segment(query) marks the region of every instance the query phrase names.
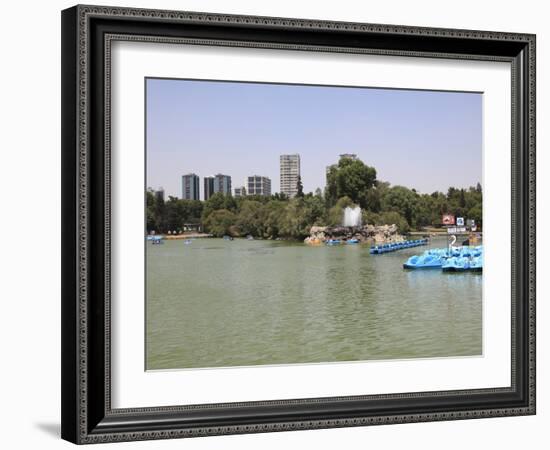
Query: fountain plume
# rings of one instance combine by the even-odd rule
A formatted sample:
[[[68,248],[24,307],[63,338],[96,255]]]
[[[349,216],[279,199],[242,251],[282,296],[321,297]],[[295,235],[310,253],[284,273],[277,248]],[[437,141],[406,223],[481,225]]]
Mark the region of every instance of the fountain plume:
[[[360,227],[362,220],[361,208],[357,206],[355,207],[347,207],[344,209],[343,226],[348,227]]]

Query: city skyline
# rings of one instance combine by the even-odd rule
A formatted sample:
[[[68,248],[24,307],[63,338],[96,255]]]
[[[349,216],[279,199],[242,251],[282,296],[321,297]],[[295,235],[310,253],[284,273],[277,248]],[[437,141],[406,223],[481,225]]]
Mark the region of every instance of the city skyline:
[[[243,184],[233,185],[233,183],[231,175],[221,174],[211,175],[202,177],[203,183],[203,189],[201,192],[201,176],[194,173],[181,175],[181,195],[168,195],[170,196],[187,200],[206,200],[216,193],[222,193],[226,195],[245,196],[263,195],[268,196],[272,195],[271,184],[271,178],[259,175],[252,175],[248,176]],[[147,189],[151,190],[164,199],[165,190],[163,186],[156,187],[148,186]]]
[[[377,179],[428,193],[438,190],[444,192],[451,186],[460,188],[482,183],[482,94],[364,88],[325,87],[250,83],[147,79],[147,185],[156,190],[161,186],[166,194],[181,198],[181,175],[187,173],[197,173],[202,179],[222,172],[231,176],[234,187],[246,186],[247,177],[256,174],[271,178],[271,193],[280,192],[280,155],[299,154],[304,192],[314,192],[316,188],[324,189],[326,182],[326,167],[337,163],[341,153],[356,154],[365,164],[377,168]],[[204,187],[201,179],[200,200],[204,199]]]

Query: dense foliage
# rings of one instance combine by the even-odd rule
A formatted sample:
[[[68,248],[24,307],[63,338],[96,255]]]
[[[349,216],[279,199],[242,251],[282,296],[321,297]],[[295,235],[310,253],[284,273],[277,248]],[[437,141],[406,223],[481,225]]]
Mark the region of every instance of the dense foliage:
[[[146,212],[147,230],[162,233],[183,231],[186,224],[201,224],[206,231],[216,236],[230,235],[235,236],[250,235],[256,237],[302,239],[308,235],[311,227],[315,225],[341,225],[344,208],[359,205],[363,211],[363,224],[396,224],[401,232],[432,226],[440,226],[441,216],[448,213],[476,221],[477,226],[482,226],[482,190],[480,185],[466,189],[449,188],[447,193],[437,192],[423,194],[403,186],[394,186],[376,179],[376,170],[357,159],[342,158],[338,164],[330,167],[327,172],[327,186],[324,193],[318,188],[315,193],[304,194],[301,179],[298,184],[298,195],[291,199],[281,194],[270,196],[251,196],[236,198],[217,193],[210,197],[207,201],[185,200],[170,197],[165,201],[151,190],[147,191]]]
[[[368,208],[368,195],[369,191],[374,188],[376,181],[376,170],[366,165],[361,161],[357,159],[345,158],[341,158],[338,164],[330,167],[327,172],[327,185],[325,195],[329,203],[334,204],[342,197],[347,197],[362,208]]]

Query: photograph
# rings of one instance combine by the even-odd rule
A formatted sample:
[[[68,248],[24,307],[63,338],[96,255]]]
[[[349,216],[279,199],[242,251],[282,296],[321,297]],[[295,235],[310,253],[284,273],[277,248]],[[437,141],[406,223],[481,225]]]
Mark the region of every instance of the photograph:
[[[144,243],[145,259],[145,369],[149,371],[302,364],[340,363],[427,358],[476,358],[483,357],[483,92],[421,90],[366,86],[341,86],[146,77],[144,81],[145,129]]]
[[[28,164],[29,152],[9,152],[26,160],[15,167],[36,167],[51,180],[60,171],[61,214],[45,225],[61,224],[61,265],[45,264],[60,271],[61,279],[47,275],[60,288],[61,306],[34,315],[56,333],[49,344],[61,350],[54,369],[45,371],[61,393],[60,437],[75,445],[204,437],[251,447],[328,447],[368,439],[395,446],[431,440],[460,448],[476,442],[514,449],[538,438],[546,418],[537,413],[537,315],[536,164],[537,49],[546,30],[542,14],[521,17],[521,8],[501,8],[463,7],[443,15],[435,2],[425,11],[404,1],[401,9],[374,4],[348,11],[339,4],[310,16],[310,7],[260,7],[165,5],[62,5],[59,27],[47,27],[48,47],[60,50],[61,83],[50,70],[47,105],[59,105],[61,114],[47,114],[34,135],[60,134],[61,168],[47,169],[53,158],[38,144],[40,163]],[[51,427],[38,407],[39,428]],[[59,401],[49,416],[59,423]],[[449,430],[465,439],[448,441]],[[15,142],[28,135],[16,129]],[[37,54],[31,45],[21,54]]]

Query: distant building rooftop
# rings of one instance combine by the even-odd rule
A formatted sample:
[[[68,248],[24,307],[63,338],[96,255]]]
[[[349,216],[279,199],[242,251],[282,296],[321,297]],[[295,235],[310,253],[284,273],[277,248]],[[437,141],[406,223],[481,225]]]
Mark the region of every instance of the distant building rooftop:
[[[344,154],[340,154],[340,159],[342,159],[346,158],[355,160],[357,159],[357,155],[356,154],[346,153],[342,153]]]

